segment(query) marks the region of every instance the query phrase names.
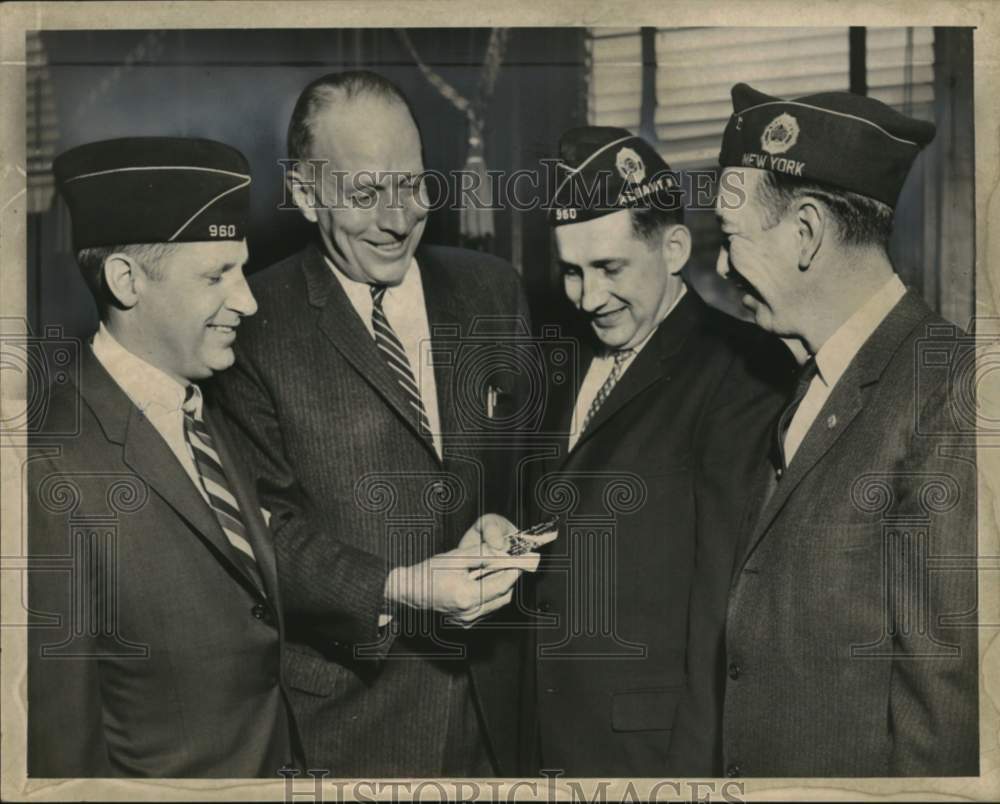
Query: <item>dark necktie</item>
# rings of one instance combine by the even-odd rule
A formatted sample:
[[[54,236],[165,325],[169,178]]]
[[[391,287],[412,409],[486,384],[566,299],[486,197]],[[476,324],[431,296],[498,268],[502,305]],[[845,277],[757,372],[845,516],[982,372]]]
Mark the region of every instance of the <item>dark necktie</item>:
[[[815,359],[811,358],[801,367],[794,395],[779,417],[776,428],[774,449],[776,474],[778,478],[782,477],[787,469],[784,447],[784,442],[793,417],[806,394],[813,379],[817,375],[818,371]]]
[[[196,468],[209,503],[229,543],[234,547],[243,567],[260,589],[263,589],[254,551],[247,537],[247,530],[236,499],[231,490],[211,435],[202,419],[200,391],[195,385],[188,385],[183,405],[184,419],[184,433],[192,452]]]
[[[609,396],[624,372],[627,359],[632,355],[634,350],[630,349],[623,349],[615,352],[613,356],[614,364],[612,370],[598,391],[589,408],[580,429],[581,434],[585,431]]]
[[[376,346],[395,376],[414,412],[414,416],[420,432],[427,437],[431,438],[431,430],[429,420],[407,356],[401,342],[392,328],[384,312],[383,303],[388,286],[384,285],[371,285],[371,292],[373,301],[372,320]]]

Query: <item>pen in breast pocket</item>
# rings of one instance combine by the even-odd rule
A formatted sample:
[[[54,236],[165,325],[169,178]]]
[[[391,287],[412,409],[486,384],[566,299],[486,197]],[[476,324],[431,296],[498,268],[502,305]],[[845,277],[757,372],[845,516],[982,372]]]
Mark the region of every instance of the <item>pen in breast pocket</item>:
[[[486,412],[487,418],[494,419],[495,410],[501,390],[496,386],[491,385],[487,387],[486,402]]]

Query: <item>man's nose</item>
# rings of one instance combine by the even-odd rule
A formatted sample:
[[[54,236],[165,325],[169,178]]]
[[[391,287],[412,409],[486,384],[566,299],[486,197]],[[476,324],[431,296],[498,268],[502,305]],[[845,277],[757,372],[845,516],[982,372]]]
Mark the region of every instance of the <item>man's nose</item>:
[[[587,313],[594,313],[607,304],[608,296],[605,279],[597,273],[591,273],[585,272],[582,281],[580,304],[581,310]]]
[[[227,306],[244,317],[253,315],[257,312],[258,306],[256,301],[250,289],[245,277],[241,273],[230,294],[227,300]]]
[[[379,228],[400,237],[407,235],[412,229],[427,213],[425,209],[413,199],[401,195],[394,198],[389,198],[385,203],[380,205],[377,220]]]

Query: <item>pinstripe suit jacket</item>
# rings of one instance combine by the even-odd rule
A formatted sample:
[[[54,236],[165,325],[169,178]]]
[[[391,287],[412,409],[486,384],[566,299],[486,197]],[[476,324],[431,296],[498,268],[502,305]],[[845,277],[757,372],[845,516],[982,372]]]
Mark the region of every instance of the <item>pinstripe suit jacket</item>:
[[[864,345],[834,389],[755,524],[751,523],[731,585],[727,619],[727,677],[723,730],[726,771],[731,776],[919,776],[978,774],[976,575],[971,565],[976,551],[976,490],[975,435],[967,421],[973,387],[971,348],[958,330],[930,311],[913,291],[908,292]]]
[[[509,265],[484,254],[429,246],[417,251],[431,329],[444,447],[443,462],[416,428],[407,399],[316,245],[262,272],[250,281],[260,310],[241,327],[236,366],[220,378],[220,392],[258,478],[262,502],[270,509],[291,644],[285,667],[310,764],[341,776],[440,775],[449,707],[456,685],[469,684],[469,666],[499,767],[511,767],[515,750],[516,674],[505,670],[503,662],[517,660],[500,639],[441,627],[436,619],[397,613],[392,627],[381,636],[377,628],[387,570],[453,548],[476,516],[489,510],[506,510],[512,453],[504,447],[487,451],[473,421],[480,403],[453,357],[475,323],[524,313],[519,281]],[[471,373],[502,388],[497,418],[514,398],[511,376],[494,373],[488,360]]]

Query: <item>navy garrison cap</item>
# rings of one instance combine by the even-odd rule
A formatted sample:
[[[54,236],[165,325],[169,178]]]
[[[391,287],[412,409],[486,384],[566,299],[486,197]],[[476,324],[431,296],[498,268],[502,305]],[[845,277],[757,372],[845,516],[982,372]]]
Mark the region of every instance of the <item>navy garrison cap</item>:
[[[243,239],[246,235],[251,177],[245,156],[231,146],[205,139],[142,137],[99,141],[76,147],[58,156],[52,163],[57,185],[69,208],[73,225],[73,245],[76,250],[99,246]]]
[[[875,99],[846,92],[826,92],[789,100],[772,97],[741,83],[732,88],[733,113],[725,129],[719,161],[722,167],[748,167],[766,170],[826,184],[872,198],[894,207],[908,172],[919,151],[933,139],[936,129],[932,123],[907,117]]]
[[[570,129],[560,138],[555,191],[550,208],[550,222],[555,226],[588,220],[625,209],[656,207],[669,210],[680,210],[682,201],[676,176],[655,149],[644,140],[624,129],[612,127],[588,126]]]

